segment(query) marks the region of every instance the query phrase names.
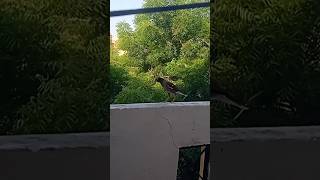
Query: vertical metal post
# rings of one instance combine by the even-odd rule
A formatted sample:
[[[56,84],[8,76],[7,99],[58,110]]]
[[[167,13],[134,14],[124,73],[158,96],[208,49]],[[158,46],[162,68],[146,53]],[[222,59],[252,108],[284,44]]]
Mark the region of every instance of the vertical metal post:
[[[206,145],[205,150],[205,154],[204,152],[205,156],[204,163],[204,168],[203,179],[205,180],[209,180],[209,175],[210,167],[209,169],[210,155],[210,145]]]
[[[200,152],[202,152],[200,156],[200,160],[199,164],[200,162],[199,172],[199,176],[198,180],[203,180],[204,175],[204,171],[205,167],[204,168],[205,164],[205,148],[206,148],[205,146],[201,146],[200,148]]]

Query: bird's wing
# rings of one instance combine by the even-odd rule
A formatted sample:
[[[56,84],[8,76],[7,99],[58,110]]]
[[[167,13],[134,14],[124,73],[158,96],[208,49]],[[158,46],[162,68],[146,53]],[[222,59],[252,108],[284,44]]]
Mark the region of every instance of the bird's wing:
[[[171,91],[172,92],[179,91],[177,87],[172,83],[168,81],[167,80],[165,85],[167,90]]]

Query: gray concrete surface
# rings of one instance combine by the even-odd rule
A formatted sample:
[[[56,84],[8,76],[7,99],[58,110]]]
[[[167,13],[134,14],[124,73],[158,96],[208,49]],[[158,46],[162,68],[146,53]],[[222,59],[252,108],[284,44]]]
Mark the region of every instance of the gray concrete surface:
[[[209,102],[176,102],[174,103],[160,103],[111,105],[111,121],[110,144],[111,162],[110,176],[111,180],[175,180],[177,175],[179,152],[179,148],[184,147],[201,145],[210,143],[210,113]]]
[[[83,180],[104,180],[109,179],[109,158],[109,138],[107,133],[82,133],[78,134],[67,134],[45,135],[33,135],[11,136],[0,136],[0,180]]]
[[[317,126],[311,127],[286,127],[264,128],[237,128],[215,129],[211,129],[211,167],[210,176],[212,180],[320,180],[320,127]]]

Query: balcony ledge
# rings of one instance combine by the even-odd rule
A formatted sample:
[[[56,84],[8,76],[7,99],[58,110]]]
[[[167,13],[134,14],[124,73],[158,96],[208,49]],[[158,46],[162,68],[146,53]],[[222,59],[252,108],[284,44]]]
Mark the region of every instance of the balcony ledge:
[[[106,148],[109,144],[109,132],[95,132],[93,133],[81,133],[59,134],[40,134],[26,135],[4,136],[0,136],[0,151],[20,151],[20,150],[36,152],[44,150],[56,150],[68,148]]]
[[[222,142],[232,142],[241,141],[252,142],[281,141],[320,141],[320,126],[296,126],[294,127],[261,127],[239,128],[212,128],[210,131],[211,139],[211,143]]]

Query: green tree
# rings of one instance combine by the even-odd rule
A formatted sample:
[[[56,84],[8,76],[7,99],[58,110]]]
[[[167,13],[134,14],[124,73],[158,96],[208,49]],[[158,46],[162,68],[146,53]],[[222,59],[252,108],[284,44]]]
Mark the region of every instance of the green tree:
[[[272,0],[254,1],[250,0],[238,1],[225,0],[215,2],[213,10],[214,23],[211,30],[215,51],[216,61],[211,64],[211,82],[212,88],[219,86],[240,102],[249,104],[250,110],[237,121],[232,122],[232,117],[227,114],[234,114],[234,109],[225,109],[223,114],[227,118],[219,118],[212,116],[212,125],[219,126],[258,126],[281,125],[293,125],[317,123],[315,116],[320,108],[316,101],[319,97],[319,83],[313,83],[319,81],[319,57],[317,53],[320,47],[315,45],[319,42],[319,2],[311,0],[292,0],[276,1]],[[263,93],[252,101],[247,100],[258,92]],[[214,106],[212,112],[222,108]]]
[[[108,62],[108,47],[106,43],[109,37],[107,33],[108,15],[107,17],[108,1],[102,1],[85,0],[81,1],[43,0],[22,1],[5,0],[0,2],[0,28],[0,41],[1,66],[0,79],[3,85],[1,96],[1,103],[0,130],[1,134],[18,133],[47,133],[108,130],[109,92],[108,75],[109,71]]]
[[[154,81],[156,76],[165,76],[176,77],[174,81],[183,92],[189,95],[186,101],[203,100],[209,100],[209,16],[209,9],[199,9],[195,10],[186,10],[167,12],[144,14],[135,15],[135,27],[134,29],[127,23],[122,22],[117,25],[118,39],[118,44],[117,48],[128,52],[120,58],[115,55],[111,56],[111,64],[118,64],[121,62],[123,67],[125,67],[129,73],[130,78],[127,86],[125,86],[113,102],[120,103],[147,102],[157,102],[166,100],[166,95],[158,84]],[[172,2],[164,0],[145,0],[143,7],[152,7],[165,6],[171,4],[180,4],[187,2],[181,1]],[[127,59],[127,63],[123,63],[123,59]]]
[[[51,18],[41,14],[35,6],[38,1],[31,2],[17,1],[11,1],[8,0],[0,2],[0,81],[1,85],[0,96],[0,134],[9,134],[15,125],[17,118],[16,112],[21,106],[29,101],[30,97],[37,95],[37,89],[40,84],[40,77],[52,78],[58,71],[60,63],[60,59],[64,58],[64,46],[59,39],[59,31],[54,27],[54,23]],[[39,8],[48,6],[48,3],[38,4]]]

